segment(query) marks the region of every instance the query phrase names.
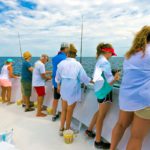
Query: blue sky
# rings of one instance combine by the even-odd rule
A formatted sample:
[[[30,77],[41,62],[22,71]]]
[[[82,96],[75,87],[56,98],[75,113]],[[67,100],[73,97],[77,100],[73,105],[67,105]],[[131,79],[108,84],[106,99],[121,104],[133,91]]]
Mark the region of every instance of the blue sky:
[[[95,56],[96,47],[99,42],[108,42],[112,43],[119,57],[124,55],[124,54],[129,48],[131,46],[132,40],[135,34],[142,26],[146,25],[150,25],[150,16],[149,1],[147,0],[89,0],[0,0],[0,56],[20,56],[19,49],[18,38],[17,36],[19,31],[21,38],[21,44],[23,52],[27,50],[31,51],[34,56],[38,56],[43,53],[47,53],[50,57],[54,55],[58,52],[61,42],[74,43],[80,51],[80,33],[81,17],[83,14],[84,24],[83,53],[83,56]]]

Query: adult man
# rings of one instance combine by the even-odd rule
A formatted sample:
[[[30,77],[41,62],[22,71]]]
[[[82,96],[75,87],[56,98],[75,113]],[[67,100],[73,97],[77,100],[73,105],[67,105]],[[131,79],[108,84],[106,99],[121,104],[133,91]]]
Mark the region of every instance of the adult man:
[[[38,60],[35,64],[35,66],[33,72],[33,76],[32,85],[35,89],[37,93],[38,96],[37,99],[38,104],[37,108],[37,112],[36,116],[39,117],[44,117],[47,115],[43,113],[42,112],[42,107],[45,94],[45,81],[46,81],[51,79],[52,78],[45,75],[51,73],[47,71],[46,72],[45,65],[49,60],[48,56],[44,54],[43,54],[40,59],[41,60]]]
[[[57,69],[57,65],[63,60],[66,59],[66,54],[68,50],[69,46],[67,43],[62,43],[61,46],[60,51],[56,56],[52,58],[53,71],[52,72],[52,81],[54,88],[54,93],[53,108],[53,114],[52,121],[56,121],[59,117],[59,114],[56,114],[58,103],[59,98],[60,100],[60,95],[57,91],[57,83],[55,82],[55,78]]]
[[[31,58],[32,56],[30,52],[28,51],[24,52],[23,55],[24,61],[22,65],[21,79],[22,89],[22,93],[25,103],[25,112],[32,111],[35,109],[30,107],[31,106],[30,103],[30,99],[32,88],[32,74],[33,68],[30,63]]]

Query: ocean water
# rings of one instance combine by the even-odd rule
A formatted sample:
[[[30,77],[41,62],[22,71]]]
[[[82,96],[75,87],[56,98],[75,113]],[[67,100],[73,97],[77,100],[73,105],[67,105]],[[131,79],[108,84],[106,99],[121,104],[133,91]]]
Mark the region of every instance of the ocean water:
[[[82,64],[87,73],[91,78],[94,70],[94,67],[96,62],[96,58],[94,57],[83,57],[82,60]],[[112,57],[110,61],[112,68],[113,69],[117,69],[122,70],[123,58],[124,57]],[[21,73],[22,61],[23,61],[21,57],[11,57],[15,62],[13,67],[14,69],[14,74],[20,75]],[[9,57],[0,57],[0,71],[2,67],[8,58]],[[46,65],[46,69],[48,70],[52,70],[52,68],[51,57],[50,60]],[[32,57],[31,62],[32,65],[34,65],[34,63],[40,58],[38,57]],[[76,59],[79,61],[79,58]],[[120,82],[121,81],[117,82],[120,83]]]

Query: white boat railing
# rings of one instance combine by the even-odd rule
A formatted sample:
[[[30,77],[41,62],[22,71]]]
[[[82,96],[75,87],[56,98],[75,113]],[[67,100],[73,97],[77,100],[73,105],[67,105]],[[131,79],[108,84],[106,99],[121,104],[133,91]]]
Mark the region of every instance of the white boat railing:
[[[82,98],[81,102],[78,103],[73,115],[74,118],[79,121],[79,126],[80,128],[83,123],[86,127],[87,126],[89,125],[93,115],[98,109],[98,104],[95,95],[94,96],[93,86],[89,85],[86,91],[83,90],[82,94]],[[106,139],[106,140],[110,142],[112,130],[118,118],[119,111],[118,102],[118,98],[119,88],[115,88],[114,86],[113,91],[113,103],[109,113],[108,114],[104,122],[103,130],[102,133],[102,137]],[[12,96],[11,101],[14,102],[22,98],[21,91],[21,87],[20,80],[19,78],[17,79],[12,79]],[[52,84],[51,81],[47,81],[46,84],[46,95],[44,101],[44,105],[48,107],[51,107],[51,105],[53,98]],[[127,142],[127,141],[129,138],[129,130],[131,129],[127,129],[118,147],[118,149],[123,150],[125,150]],[[149,150],[150,142],[150,132],[149,134],[145,139],[143,145],[142,150]],[[36,101],[37,96],[33,88],[32,92],[31,101]],[[59,110],[61,110],[60,104],[59,106]]]

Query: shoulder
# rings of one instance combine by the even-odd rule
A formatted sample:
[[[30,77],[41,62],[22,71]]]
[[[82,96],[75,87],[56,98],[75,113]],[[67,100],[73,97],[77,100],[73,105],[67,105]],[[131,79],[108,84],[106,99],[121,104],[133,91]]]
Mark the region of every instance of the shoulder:
[[[54,55],[56,56],[52,57],[52,61],[56,61],[54,60],[57,59],[58,55]]]
[[[81,68],[82,68],[82,66],[80,62],[79,61],[75,61],[76,64]]]
[[[96,65],[96,66],[103,67],[107,65],[110,65],[109,61],[105,59],[102,57],[101,57],[97,60]]]
[[[65,65],[66,65],[67,61],[66,60],[62,60],[58,65],[57,67],[59,68]]]
[[[31,63],[27,61],[26,62],[25,60],[24,65],[29,66],[31,66]]]
[[[12,70],[13,68],[13,67],[9,65],[10,66],[7,66],[8,71],[9,70]]]
[[[39,67],[37,66],[42,67],[45,65],[40,61],[37,61],[35,64],[35,66]]]

